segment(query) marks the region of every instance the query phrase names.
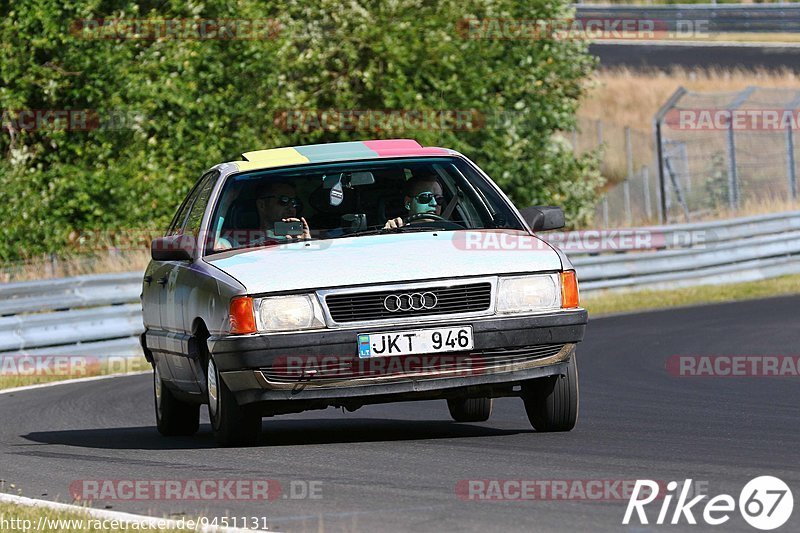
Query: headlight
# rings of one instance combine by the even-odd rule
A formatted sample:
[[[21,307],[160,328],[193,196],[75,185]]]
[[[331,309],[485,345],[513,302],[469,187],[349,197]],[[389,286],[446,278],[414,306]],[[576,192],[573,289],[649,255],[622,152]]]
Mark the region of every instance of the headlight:
[[[286,296],[270,297],[255,299],[254,304],[257,330],[261,332],[290,331],[325,327],[325,324],[320,306],[313,295],[292,295]]]
[[[507,313],[534,312],[561,308],[561,296],[559,276],[555,274],[540,275],[509,277],[501,277],[498,282],[497,301],[497,313]]]

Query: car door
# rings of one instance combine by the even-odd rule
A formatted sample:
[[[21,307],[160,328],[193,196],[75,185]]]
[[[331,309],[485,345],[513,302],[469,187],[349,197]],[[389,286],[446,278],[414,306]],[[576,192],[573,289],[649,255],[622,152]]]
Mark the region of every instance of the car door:
[[[151,351],[160,354],[164,349],[164,340],[167,332],[163,328],[161,317],[161,305],[165,286],[173,266],[171,262],[151,260],[145,272],[142,291],[143,320],[146,333],[146,344]],[[197,187],[195,185],[181,204],[164,236],[175,235],[182,231],[191,206],[197,194]],[[168,380],[168,372],[162,372]]]
[[[172,381],[185,391],[199,393],[199,387],[197,383],[198,362],[190,357],[189,343],[191,336],[191,317],[185,315],[186,307],[192,290],[198,282],[199,270],[193,268],[193,264],[200,258],[196,256],[192,261],[179,261],[171,262],[169,270],[166,274],[164,289],[161,294],[161,318],[162,328],[168,333],[164,339],[164,346],[172,376]],[[198,184],[195,196],[181,231],[183,235],[190,236],[197,240],[200,235],[201,223],[218,175],[218,171],[212,171],[203,176]],[[201,248],[198,240],[197,254]]]

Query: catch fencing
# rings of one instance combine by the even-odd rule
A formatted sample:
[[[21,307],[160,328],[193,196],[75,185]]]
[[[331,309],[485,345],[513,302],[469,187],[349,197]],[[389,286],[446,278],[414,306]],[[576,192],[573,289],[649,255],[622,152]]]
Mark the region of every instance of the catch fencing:
[[[726,211],[735,213],[743,209],[786,204],[797,201],[797,132],[800,113],[800,90],[750,87],[731,93],[694,93],[680,87],[657,114],[654,121],[656,146],[660,162],[660,200],[664,221],[690,220],[706,213]]]
[[[636,239],[622,239],[606,233],[615,247],[598,250],[580,246],[591,232],[573,232],[542,234],[550,241],[562,245],[576,267],[583,295],[593,295],[605,290],[651,289],[757,280],[783,275],[800,273],[800,210],[767,215],[710,222],[636,228],[621,231],[646,237],[644,247]],[[132,356],[141,354],[137,337],[143,330],[139,298],[142,280],[140,271],[4,284],[0,289],[0,357],[19,354],[48,355]]]

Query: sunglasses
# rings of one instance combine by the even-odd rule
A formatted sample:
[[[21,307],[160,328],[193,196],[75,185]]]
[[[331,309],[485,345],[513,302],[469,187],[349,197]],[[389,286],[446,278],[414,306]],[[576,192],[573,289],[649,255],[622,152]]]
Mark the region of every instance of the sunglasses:
[[[422,192],[414,197],[415,201],[420,204],[431,204],[435,200],[437,204],[442,204],[444,199],[443,195],[436,195],[430,192]]]
[[[271,195],[266,196],[262,196],[261,199],[273,198],[277,198],[279,205],[283,207],[292,206],[290,207],[298,208],[303,205],[299,198],[295,197],[291,197],[284,195],[277,196]]]

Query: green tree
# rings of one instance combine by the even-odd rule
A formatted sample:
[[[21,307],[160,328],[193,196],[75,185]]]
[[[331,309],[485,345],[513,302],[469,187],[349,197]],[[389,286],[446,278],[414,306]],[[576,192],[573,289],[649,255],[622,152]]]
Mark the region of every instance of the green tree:
[[[308,143],[411,136],[424,144],[452,147],[475,159],[520,206],[535,203],[564,205],[571,225],[587,224],[601,178],[592,154],[577,158],[557,132],[572,128],[585,79],[595,64],[582,43],[568,40],[482,39],[465,32],[464,19],[556,19],[570,16],[569,4],[562,1],[389,0],[385,2],[280,0],[266,4],[253,0],[233,2],[25,0],[0,9],[0,109],[5,110],[0,145],[0,214],[5,222],[0,231],[0,259],[66,250],[69,234],[78,230],[163,229],[183,196],[205,168],[249,150]],[[90,39],[74,31],[76,20],[99,19],[277,19],[281,29],[273,38],[252,40]],[[471,110],[481,117],[480,126],[462,131],[431,128],[415,130],[346,131],[320,128],[291,131],[275,122],[283,110]],[[25,131],[13,126],[14,110],[96,110],[102,123],[123,115],[123,126],[85,131]]]

